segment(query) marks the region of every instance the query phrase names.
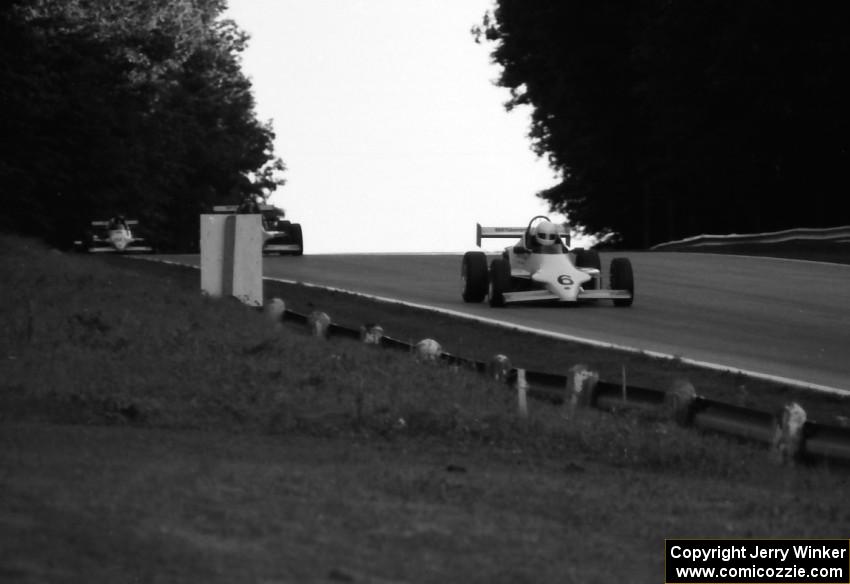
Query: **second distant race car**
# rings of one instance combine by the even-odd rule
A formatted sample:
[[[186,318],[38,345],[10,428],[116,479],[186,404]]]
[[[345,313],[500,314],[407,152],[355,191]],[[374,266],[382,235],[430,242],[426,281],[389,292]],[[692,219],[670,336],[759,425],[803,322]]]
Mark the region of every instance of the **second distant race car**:
[[[482,238],[520,238],[516,243],[506,248],[500,257],[492,260],[488,266],[485,253],[480,251],[467,252],[462,259],[462,296],[465,302],[481,302],[487,297],[491,306],[500,307],[507,304],[550,301],[567,303],[608,299],[617,307],[631,306],[635,297],[633,272],[630,259],[622,257],[614,258],[610,264],[609,287],[604,289],[599,252],[579,248],[570,250],[561,238],[565,237],[569,242],[569,233],[565,225],[556,225],[545,216],[534,216],[526,227],[477,227],[477,244],[480,248]]]
[[[91,226],[84,239],[75,241],[74,245],[77,250],[93,253],[116,253],[120,254],[139,253],[153,253],[154,249],[145,239],[134,235],[131,227],[138,225],[138,220],[128,220],[119,215],[108,220],[96,220],[91,222]]]
[[[302,256],[304,249],[302,228],[299,223],[293,223],[285,219],[285,212],[281,208],[268,204],[256,204],[256,209],[261,216],[263,235],[263,254],[266,255],[275,253]],[[213,208],[216,213],[235,213],[246,212],[240,205],[220,205]]]

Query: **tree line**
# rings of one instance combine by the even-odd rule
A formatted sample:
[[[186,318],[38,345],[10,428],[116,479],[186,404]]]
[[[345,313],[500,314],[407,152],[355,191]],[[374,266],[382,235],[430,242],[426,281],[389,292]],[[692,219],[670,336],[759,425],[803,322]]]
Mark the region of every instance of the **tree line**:
[[[850,56],[850,36],[843,3],[778,0],[500,0],[473,31],[477,40],[492,43],[492,60],[503,68],[498,83],[511,91],[506,108],[531,105],[532,121],[529,135],[536,153],[546,157],[561,179],[556,186],[538,194],[552,206],[592,232],[617,231],[623,244],[636,247],[703,233],[761,232],[796,227],[821,227],[850,224],[846,201],[850,188],[850,78],[846,71]]]
[[[218,203],[234,203],[248,195],[266,196],[283,183],[284,163],[274,155],[272,126],[256,119],[251,84],[239,67],[248,36],[231,21],[222,18],[223,0],[13,0],[0,6],[0,192],[4,208],[0,218],[1,228],[43,237],[62,246],[80,235],[89,221],[120,213],[139,219],[162,249],[192,249],[198,246],[198,214]]]

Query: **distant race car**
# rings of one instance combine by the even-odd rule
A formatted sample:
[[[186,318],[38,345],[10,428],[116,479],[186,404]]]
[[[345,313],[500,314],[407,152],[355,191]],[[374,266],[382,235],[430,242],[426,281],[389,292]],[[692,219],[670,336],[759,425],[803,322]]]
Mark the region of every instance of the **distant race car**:
[[[75,248],[79,250],[94,253],[153,253],[154,249],[144,238],[136,237],[130,227],[138,225],[138,220],[124,220],[121,216],[108,220],[97,220],[91,222],[91,227],[83,240],[74,241]]]
[[[482,238],[506,238],[519,237],[519,242],[504,249],[501,257],[491,260],[488,270],[486,254],[480,251],[467,252],[462,259],[462,297],[465,302],[478,303],[489,297],[490,306],[499,307],[512,303],[551,301],[568,303],[593,300],[610,299],[615,306],[626,307],[632,305],[635,296],[632,267],[629,258],[617,257],[610,262],[610,288],[603,288],[601,264],[598,252],[579,248],[570,250],[561,238],[566,237],[569,243],[569,233],[566,226],[553,224],[547,216],[534,216],[526,227],[477,227],[477,244],[480,248]]]
[[[301,225],[284,219],[285,215],[283,209],[267,204],[259,204],[257,207],[261,215],[264,242],[263,247],[263,254],[273,254],[273,253],[294,255],[298,256],[303,255],[303,237]],[[240,213],[240,205],[221,205],[213,207],[215,213]]]

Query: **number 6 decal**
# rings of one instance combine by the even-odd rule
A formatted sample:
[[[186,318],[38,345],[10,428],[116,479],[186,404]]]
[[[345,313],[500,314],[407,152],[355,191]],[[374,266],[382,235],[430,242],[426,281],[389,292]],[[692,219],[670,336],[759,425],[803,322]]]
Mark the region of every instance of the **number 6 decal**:
[[[573,279],[568,275],[560,275],[557,280],[559,284],[566,286],[572,286],[574,283]]]

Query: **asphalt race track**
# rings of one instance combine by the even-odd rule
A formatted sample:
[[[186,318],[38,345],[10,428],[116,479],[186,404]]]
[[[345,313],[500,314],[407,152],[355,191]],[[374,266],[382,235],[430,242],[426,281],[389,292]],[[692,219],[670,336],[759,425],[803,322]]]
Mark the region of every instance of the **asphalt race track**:
[[[722,255],[646,252],[620,254],[631,258],[635,275],[636,299],[631,308],[614,308],[609,300],[580,306],[513,306],[495,309],[486,304],[465,304],[460,297],[460,255],[324,255],[264,258],[264,276],[333,287],[485,317],[536,329],[651,351],[850,392],[850,265]],[[169,259],[198,265],[198,256],[181,256]],[[602,253],[605,281],[611,254]]]

